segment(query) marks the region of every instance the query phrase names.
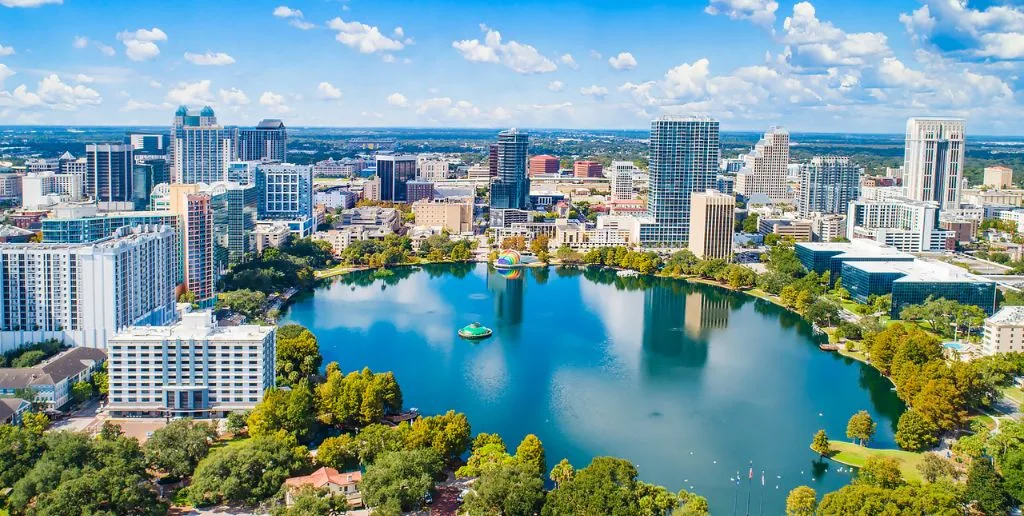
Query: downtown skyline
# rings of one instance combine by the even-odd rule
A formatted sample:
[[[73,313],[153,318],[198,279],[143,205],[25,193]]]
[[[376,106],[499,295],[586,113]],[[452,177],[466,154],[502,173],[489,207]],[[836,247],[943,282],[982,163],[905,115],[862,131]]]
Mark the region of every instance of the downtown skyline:
[[[965,117],[972,134],[1020,135],[1024,132],[1014,124],[1022,110],[1016,95],[1024,46],[1024,8],[979,2],[926,1],[864,2],[853,14],[836,1],[711,0],[678,2],[668,7],[650,2],[522,3],[494,7],[461,1],[408,3],[385,1],[226,2],[218,6],[189,0],[171,5],[145,1],[131,4],[131,9],[89,6],[78,0],[0,0],[0,124],[168,125],[169,113],[180,104],[213,106],[229,124],[250,125],[265,117],[283,118],[292,126],[504,127],[642,129],[657,115],[709,115],[721,120],[723,130],[757,130],[776,123],[796,131],[899,133],[907,116],[934,115]]]

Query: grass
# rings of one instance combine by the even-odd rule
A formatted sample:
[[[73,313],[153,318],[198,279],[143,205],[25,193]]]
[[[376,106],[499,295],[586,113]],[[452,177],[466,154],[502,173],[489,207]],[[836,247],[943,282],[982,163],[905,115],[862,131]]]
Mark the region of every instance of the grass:
[[[212,447],[214,449],[225,447],[234,447],[239,446],[244,443],[251,439],[251,437],[244,435],[237,435],[239,436],[234,436],[228,439],[219,440],[214,443]]]
[[[865,447],[853,443],[842,441],[830,440],[830,446],[837,452],[829,458],[837,462],[856,467],[862,467],[869,457],[879,455],[895,458],[899,464],[901,472],[905,480],[923,482],[923,478],[917,468],[923,459],[923,454],[894,449],[880,449]]]
[[[1010,399],[1014,402],[1018,404],[1018,406],[1024,405],[1024,391],[1014,386],[1000,388],[1000,391],[1005,397]]]
[[[990,430],[995,429],[995,421],[993,417],[987,414],[978,414],[970,417],[971,420],[977,421],[982,424]]]

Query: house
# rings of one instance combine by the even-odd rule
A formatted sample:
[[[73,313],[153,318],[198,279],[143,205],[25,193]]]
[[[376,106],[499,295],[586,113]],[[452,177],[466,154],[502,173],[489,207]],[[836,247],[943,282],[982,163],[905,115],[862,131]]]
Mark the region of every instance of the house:
[[[74,384],[91,379],[93,373],[101,368],[107,357],[105,351],[97,348],[76,347],[60,353],[34,367],[16,368],[0,368],[0,396],[14,395],[18,390],[31,389],[35,391],[37,397],[32,401],[51,409],[60,409],[72,401],[71,391]]]
[[[0,424],[9,424],[18,425],[21,421],[22,415],[31,409],[31,403],[23,399],[17,398],[0,398]]]
[[[285,480],[286,492],[286,504],[290,506],[293,502],[293,493],[297,492],[304,487],[309,486],[320,489],[326,489],[333,496],[344,495],[350,508],[358,508],[363,506],[362,496],[358,489],[362,479],[362,473],[358,471],[339,473],[335,468],[323,467],[307,476],[292,477]]]

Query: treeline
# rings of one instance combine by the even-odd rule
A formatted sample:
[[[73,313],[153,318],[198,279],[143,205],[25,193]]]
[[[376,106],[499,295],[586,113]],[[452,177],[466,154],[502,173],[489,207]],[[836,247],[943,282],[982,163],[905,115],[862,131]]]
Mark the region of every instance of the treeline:
[[[65,348],[58,339],[48,339],[43,341],[8,351],[0,355],[0,367],[11,367],[15,368],[32,367],[43,361],[55,355]]]
[[[374,239],[354,241],[341,252],[342,263],[353,265],[364,265],[376,268],[413,262],[418,253],[413,252],[412,240],[408,237],[390,233],[382,239]],[[420,243],[418,255],[430,261],[465,261],[471,259],[473,244],[465,240],[452,241],[446,230],[439,235],[432,235]]]
[[[270,294],[283,292],[289,288],[305,289],[311,287],[315,282],[314,271],[325,267],[332,262],[333,258],[331,246],[326,242],[307,239],[294,240],[290,239],[279,248],[268,248],[258,255],[248,255],[239,263],[234,265],[221,279],[220,291],[225,292],[246,289]]]

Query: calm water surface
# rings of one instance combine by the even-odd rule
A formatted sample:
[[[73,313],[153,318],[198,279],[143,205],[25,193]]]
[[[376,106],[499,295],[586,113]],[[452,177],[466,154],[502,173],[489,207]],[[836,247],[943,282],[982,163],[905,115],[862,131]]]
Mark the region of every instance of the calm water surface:
[[[609,455],[627,458],[638,466],[641,479],[707,496],[714,514],[743,514],[749,497],[751,514],[773,514],[782,514],[787,491],[804,483],[823,493],[846,485],[851,475],[834,463],[820,463],[808,446],[814,432],[823,427],[834,438],[845,438],[846,419],[858,410],[867,409],[879,424],[874,445],[892,446],[895,421],[904,408],[887,381],[868,366],[819,350],[809,325],[800,318],[765,301],[715,287],[655,278],[620,278],[610,271],[535,268],[510,279],[480,264],[401,269],[385,281],[363,273],[338,280],[296,301],[285,318],[307,326],[318,336],[325,361],[338,361],[343,371],[363,368],[395,371],[407,404],[429,414],[453,409],[467,413],[475,432],[499,432],[513,450],[525,434],[536,433],[545,444],[549,468],[564,456],[581,468],[594,456]],[[494,329],[494,337],[476,344],[458,338],[455,330],[475,320]]]

